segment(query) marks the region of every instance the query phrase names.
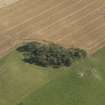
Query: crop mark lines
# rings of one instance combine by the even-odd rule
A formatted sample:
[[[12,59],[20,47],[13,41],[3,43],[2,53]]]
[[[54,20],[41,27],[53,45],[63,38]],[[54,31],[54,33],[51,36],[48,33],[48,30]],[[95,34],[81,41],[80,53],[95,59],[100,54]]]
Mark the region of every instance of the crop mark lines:
[[[46,24],[49,24],[56,20],[56,19],[59,19],[60,17],[63,17],[61,15],[63,15],[64,16],[64,13],[66,13],[69,10],[70,6],[69,6],[71,4],[72,5],[72,3],[70,1],[65,3],[65,4],[63,4],[62,6],[60,6],[54,9],[53,9],[53,11],[50,11],[46,13],[43,15],[37,18],[36,18],[34,20],[29,23],[26,24],[31,24],[31,26],[33,26],[36,30],[39,30],[37,29],[37,26],[38,28],[45,27],[46,26]],[[53,19],[49,19],[54,16],[54,18]],[[33,22],[34,24],[30,23]],[[66,6],[66,8],[64,8]],[[73,3],[74,4],[74,3]],[[57,15],[57,16],[56,16]],[[35,27],[36,26],[36,27]]]
[[[19,32],[15,32],[15,36],[16,35],[22,32],[23,31],[25,31],[23,30],[24,28],[20,31],[19,29]],[[30,28],[28,27],[24,30],[26,30]],[[10,36],[12,34],[11,32]],[[11,29],[10,31],[12,32]],[[33,21],[32,20],[32,22],[33,22]],[[20,28],[20,27],[19,26],[19,28]],[[22,27],[21,26],[21,28],[22,28]],[[16,29],[17,29],[17,28],[16,27]],[[8,34],[8,33],[7,32],[7,34]]]
[[[98,39],[98,35],[96,34],[91,34],[94,33],[98,30],[104,28],[105,28],[105,24],[102,25],[98,27],[95,28],[97,29],[95,29],[90,32],[86,33],[86,36],[81,35],[79,40],[78,37],[75,42],[76,43],[72,43],[78,46],[79,45],[81,45],[82,48],[84,46],[85,49],[88,49],[89,45],[88,44],[89,42],[94,40],[95,37],[97,41]],[[69,46],[70,43],[70,39],[68,38],[65,39],[69,39],[68,41],[66,40],[64,41],[65,43],[66,41],[65,46]],[[105,38],[104,39],[105,35],[103,35],[103,41]],[[98,42],[101,43],[101,42],[102,41]],[[95,44],[94,42],[93,46]],[[90,34],[89,35],[89,33],[90,33]],[[91,35],[92,35],[92,36],[91,37]],[[72,41],[72,38],[71,39]],[[90,39],[89,40],[89,38],[90,38]],[[88,39],[88,40],[87,41],[87,39]],[[83,41],[84,41],[84,42],[83,43]],[[62,42],[61,41],[61,43],[62,43]],[[69,42],[69,43],[68,44],[68,42]],[[78,43],[79,42],[81,43]],[[87,45],[86,46],[86,44],[87,44]],[[90,46],[91,46],[91,45],[90,44]]]
[[[18,24],[27,19],[31,17],[35,16],[36,13],[36,17],[40,12],[42,12],[47,9],[53,7],[54,3],[57,5],[59,2],[60,1],[62,0],[58,0],[55,2],[52,0],[48,0],[44,2],[46,3],[45,4],[41,4],[39,7],[37,4],[33,3],[35,5],[32,7],[27,8],[27,10],[24,10],[23,8],[21,9],[25,11],[23,13],[20,11],[21,12],[17,14],[17,11],[15,11],[15,14],[11,12],[12,15],[9,15],[7,18],[10,18],[10,21],[9,24],[10,22],[9,26],[5,27],[7,28],[12,27],[17,24]],[[13,22],[12,20],[11,22],[11,17],[13,17]],[[66,0],[65,3],[67,2]],[[8,20],[9,20],[9,19],[6,19]]]
[[[101,8],[98,8],[91,12],[90,12],[86,15],[85,15],[82,17],[76,20],[71,22],[70,25],[73,27],[72,25],[75,24],[73,25],[78,24],[76,23],[82,20],[96,11],[101,9],[102,8],[103,8],[102,6]],[[77,32],[82,31],[80,29],[84,30],[82,29],[85,28],[88,24],[89,26],[91,22],[92,23],[98,19],[100,19],[101,16],[99,14],[99,16],[90,21],[86,24],[83,24],[85,25],[75,30],[75,33],[79,33]],[[67,34],[64,36],[62,36],[58,37],[58,41],[62,41],[61,40],[70,36],[70,33],[73,35],[72,31],[69,31],[68,34]],[[64,27],[65,28],[66,26],[69,30],[70,26],[67,25]],[[57,34],[59,33],[57,33],[56,36],[59,36]],[[63,27],[62,29],[63,30]],[[53,37],[53,36],[52,35],[52,37]]]
[[[93,16],[92,18],[90,17],[89,17],[90,21],[84,24],[83,26],[81,25],[81,27],[77,28],[76,28],[75,32],[77,32],[82,31],[80,30],[84,28],[83,27],[84,27],[93,21],[93,22],[98,18],[100,18],[100,15],[94,18],[94,13],[93,15],[92,13],[92,15],[91,15],[91,11],[89,14],[83,16],[83,17],[77,19],[77,20],[70,22],[70,25],[68,21],[68,25],[66,22],[66,26],[64,23],[63,28],[62,26],[60,31],[56,31],[55,30],[54,35],[53,35],[49,38],[53,38],[54,36],[54,40],[56,37],[58,40],[58,37],[60,41],[61,40],[66,37],[70,35],[70,32],[72,35],[72,30],[73,32],[72,27],[74,30],[73,25],[75,26],[79,24],[79,22],[80,24],[82,20],[85,21],[83,20],[84,18],[86,22],[86,18],[88,20],[87,16],[88,17],[90,15],[91,16]],[[97,11],[98,13],[97,9],[98,10],[97,8],[96,10],[92,12],[93,14],[93,12]],[[63,35],[67,35],[65,36],[61,36],[62,34],[63,33]],[[95,16],[96,15],[98,14],[95,14]],[[65,32],[63,32],[63,31],[64,31]],[[68,35],[68,33],[69,33],[69,34]],[[62,37],[62,38],[61,39],[61,37]]]
[[[28,27],[24,30],[26,30],[30,27]],[[19,29],[19,33],[20,33],[22,33],[20,31]],[[18,34],[18,31],[17,33],[14,35]],[[23,29],[22,31],[24,31]],[[32,27],[31,26],[31,28],[32,28]],[[33,28],[34,28],[34,27],[33,26]]]
[[[98,28],[97,27],[95,28],[96,29],[90,32],[90,34],[91,34],[90,37],[87,35],[87,36],[83,36],[83,37],[81,37],[78,41],[82,41],[86,39],[86,40],[88,42],[87,45],[89,45],[89,42],[94,40],[95,37],[97,37],[96,39],[98,39],[98,37],[101,37],[101,34],[102,36],[105,37],[105,35],[102,30],[104,30],[105,27],[105,24],[104,24],[100,26]],[[95,31],[97,31],[96,34]],[[90,40],[91,38],[92,40]],[[101,29],[103,29],[101,30]],[[99,30],[99,31],[98,31]],[[92,36],[91,35],[92,35]],[[90,40],[90,41],[89,40]]]
[[[58,9],[56,8],[55,10],[51,11],[48,14],[45,14],[45,17],[42,17],[42,19],[39,19],[39,21],[38,22],[36,22],[36,24],[39,27],[40,26],[40,28],[43,27],[44,24],[44,27],[49,26],[49,24],[51,24],[55,22],[55,19],[56,21],[59,21],[59,20],[61,17],[63,17],[68,14],[69,12],[72,11],[72,12],[75,11],[72,9],[75,4],[75,3],[74,4],[71,4],[71,6],[68,5],[68,4],[66,4],[66,8],[61,8],[61,9]],[[33,26],[35,25],[33,24]],[[77,5],[77,4],[76,5]],[[63,5],[64,6],[64,5]],[[57,10],[56,10],[57,9]],[[71,9],[71,10],[70,9]],[[49,15],[49,16],[48,16]],[[40,17],[41,18],[41,17]],[[45,18],[46,17],[46,18]],[[46,25],[47,24],[47,25]]]
[[[5,16],[7,16],[7,17],[4,18],[8,18],[8,16],[14,16],[13,18],[13,22],[8,23],[10,24],[6,27],[7,26],[3,26],[6,28],[2,30],[2,27],[0,28],[1,32],[0,31],[1,37],[0,39],[1,41],[0,45],[1,53],[5,52],[10,49],[15,45],[13,44],[18,44],[28,38],[32,39],[36,38],[41,35],[40,39],[44,39],[47,38],[47,40],[55,41],[57,43],[61,43],[59,44],[65,45],[65,47],[69,46],[70,47],[72,41],[74,41],[73,44],[74,44],[83,48],[83,47],[87,49],[88,51],[92,51],[98,47],[99,48],[104,45],[105,37],[104,31],[105,25],[104,20],[102,17],[104,16],[97,14],[100,12],[104,10],[105,5],[105,1],[103,0],[97,1],[99,0],[90,1],[92,0],[81,0],[75,1],[65,0],[67,1],[59,0],[61,2],[49,0],[46,0],[46,3],[44,3],[43,8],[40,8],[42,4],[35,6],[38,7],[36,10],[34,6],[34,4],[30,3],[30,5],[28,8],[28,3],[27,6],[23,6],[22,11],[18,10],[15,14],[15,10],[12,12],[8,14],[5,14],[4,12],[4,16],[1,16],[2,18]],[[22,13],[23,10],[28,10],[27,12]],[[37,0],[37,3],[40,3],[41,1],[42,0]],[[19,14],[20,14],[20,18],[18,15],[17,17],[14,15]],[[50,4],[53,2],[53,3],[51,6]],[[17,5],[22,5],[21,3]],[[38,11],[42,11],[40,12],[38,14]],[[4,44],[4,50],[3,47],[2,47]],[[32,4],[32,8],[30,8],[31,6]],[[97,35],[102,34],[99,36]],[[14,5],[13,9],[15,7]],[[11,17],[10,21],[12,19]],[[8,27],[10,25],[9,29]],[[5,35],[4,36],[4,37],[1,36]],[[34,10],[32,11],[33,8]],[[59,35],[61,34],[62,36]],[[55,2],[55,6],[54,4]],[[34,13],[35,11],[35,15]]]
[[[19,24],[14,25],[16,26],[11,27],[6,30],[5,31],[5,32],[13,30],[13,29],[25,24],[25,23],[29,22],[34,19],[34,18],[39,17],[43,14],[46,14],[44,13],[48,12],[61,5],[66,2],[64,1],[62,2],[61,2],[58,4],[48,9],[48,8],[42,12],[37,15],[34,16],[27,19],[21,23]],[[78,1],[80,2],[81,0]]]
[[[2,31],[2,32],[6,30],[7,30],[7,28],[13,27],[15,25],[21,23],[25,20],[31,17],[35,16],[35,13],[37,15],[41,12],[49,8],[50,6],[50,8],[53,7],[54,3],[55,2],[52,0],[53,1],[49,0],[46,1],[52,1],[50,2],[49,2],[41,6],[39,4],[38,8],[37,6],[34,6],[34,8],[31,7],[30,9],[30,7],[26,10],[22,9],[22,7],[19,7],[23,10],[25,11],[22,13],[23,12],[17,13],[17,9],[16,12],[14,9],[13,12],[15,11],[15,14],[11,12],[13,14],[6,17],[5,15],[3,16],[5,16],[4,19],[1,19],[2,23],[1,21],[1,30],[0,31]],[[2,27],[3,20],[4,21],[9,21],[9,25]],[[59,4],[59,1],[62,1],[60,0],[57,1]],[[58,4],[56,2],[55,3]],[[35,4],[34,2],[33,4]],[[8,12],[7,13],[8,15]]]
[[[74,13],[70,13],[70,15],[65,16],[62,18],[61,18],[57,21],[44,28],[38,31],[43,31],[49,28],[49,27],[53,27],[54,24],[55,26],[55,24],[60,22],[70,17],[71,17],[77,13],[82,11],[82,10],[95,3],[97,1],[93,2],[95,1],[91,2],[87,5],[83,5],[85,6],[83,7],[82,8],[78,10],[73,12]]]
[[[102,28],[105,27],[105,26],[104,22],[102,25],[97,27],[90,31],[85,32],[85,36],[84,34],[77,36],[79,37],[75,36],[77,37],[75,38],[80,38],[75,40],[78,41],[83,41],[84,37],[86,39],[91,37],[91,34],[92,35],[93,38],[94,34],[93,36],[92,33],[93,33]],[[64,39],[68,39],[70,38],[66,38]],[[62,40],[64,40],[63,38]],[[96,34],[96,36],[97,36],[97,35]]]

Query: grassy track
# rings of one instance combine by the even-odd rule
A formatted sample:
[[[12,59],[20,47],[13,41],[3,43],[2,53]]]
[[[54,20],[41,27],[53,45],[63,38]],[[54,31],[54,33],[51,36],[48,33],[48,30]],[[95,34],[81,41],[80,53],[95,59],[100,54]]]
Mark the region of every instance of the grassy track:
[[[92,57],[90,57],[84,60],[77,62],[70,68],[64,68],[57,70],[53,70],[50,68],[44,68],[27,64],[21,61],[22,57],[19,53],[15,51],[0,60],[0,105],[18,105],[15,103],[22,102],[26,105],[104,105],[105,101],[105,90],[104,92],[105,86],[105,58],[105,49],[102,49]]]

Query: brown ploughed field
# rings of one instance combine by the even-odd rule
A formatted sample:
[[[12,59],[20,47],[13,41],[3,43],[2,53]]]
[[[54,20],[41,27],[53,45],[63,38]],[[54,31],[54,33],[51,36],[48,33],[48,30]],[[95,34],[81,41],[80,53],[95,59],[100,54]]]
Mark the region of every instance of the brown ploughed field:
[[[56,43],[60,44],[66,47],[78,47],[86,49],[90,54],[96,52],[97,50],[105,45],[105,0],[18,0],[18,1],[10,5],[6,5],[5,7],[0,8],[0,56],[7,54],[10,50],[10,49],[15,47],[17,45],[26,41],[36,40],[40,41],[52,41]],[[9,1],[11,0],[7,0],[7,2]]]

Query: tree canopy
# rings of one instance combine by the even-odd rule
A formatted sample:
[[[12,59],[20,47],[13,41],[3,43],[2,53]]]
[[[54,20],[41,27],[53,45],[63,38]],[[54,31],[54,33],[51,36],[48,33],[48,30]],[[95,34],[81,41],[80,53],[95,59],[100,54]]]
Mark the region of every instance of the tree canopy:
[[[85,50],[77,48],[65,48],[57,44],[53,43],[47,43],[47,44],[36,42],[30,42],[26,44],[24,44],[24,45],[17,48],[17,51],[21,52],[23,54],[24,58],[23,60],[28,63],[33,64],[34,64],[46,67],[49,66],[54,67],[69,66],[76,60],[83,58],[85,58],[87,54]]]

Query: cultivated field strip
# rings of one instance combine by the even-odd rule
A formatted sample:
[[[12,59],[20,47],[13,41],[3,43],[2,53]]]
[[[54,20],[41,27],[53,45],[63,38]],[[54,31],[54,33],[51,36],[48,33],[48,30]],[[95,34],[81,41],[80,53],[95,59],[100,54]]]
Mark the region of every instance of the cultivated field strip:
[[[46,31],[49,31],[50,32],[51,31],[51,33],[54,32],[55,29],[56,28],[57,24],[59,25],[61,22],[65,22],[65,23],[68,26],[68,24],[67,23],[69,23],[72,22],[73,23],[74,21],[77,21],[78,17],[81,17],[79,19],[81,19],[83,16],[87,15],[88,13],[90,13],[91,10],[92,8],[95,9],[95,7],[97,8],[97,5],[95,5],[95,7],[93,7],[96,2],[96,1],[90,2],[91,3],[85,6],[84,4],[83,8],[80,9],[76,11],[74,11],[70,14],[58,20],[60,20],[50,25],[47,27],[48,29],[46,29],[46,27],[44,29],[41,29],[46,32]],[[101,5],[102,5],[102,2],[101,2]],[[99,3],[98,3],[98,6],[99,6]],[[78,15],[80,15],[78,16]],[[54,29],[53,28],[54,28]],[[46,30],[45,29],[46,29]]]
[[[78,4],[81,4],[79,0],[78,2],[79,3],[76,3],[76,4],[70,6],[69,5],[69,9],[66,5],[66,8],[62,9],[55,8],[53,11],[55,12],[50,11],[46,13],[45,14],[38,17],[32,20],[32,22],[35,22],[35,24],[29,23],[32,24],[34,27],[35,30],[37,27],[37,30],[40,29],[46,28],[47,25],[48,27],[51,23],[51,25],[54,24],[55,24],[55,20],[58,21],[61,19],[59,18],[62,17],[61,20],[63,17],[64,19],[67,14],[68,16],[68,13],[73,12],[74,12],[75,7],[74,9],[73,7],[75,6],[77,10],[78,8],[77,7],[78,5],[77,4],[80,3]],[[82,5],[84,5],[83,3]]]
[[[70,20],[65,20],[65,24],[64,22],[62,29],[61,27],[59,32],[57,29],[55,32],[54,31],[52,37],[51,35],[52,39],[54,35],[55,37],[53,38],[57,37],[59,38],[59,36],[63,35],[61,34],[65,34],[69,33],[70,35],[70,31],[74,31],[72,30],[77,31],[81,29],[81,28],[87,25],[89,25],[89,23],[94,21],[95,19],[100,17],[101,16],[97,14],[97,12],[94,14],[90,14],[94,12],[89,12],[89,14],[87,13],[86,15],[80,16],[82,17],[70,22]],[[55,27],[60,25],[58,24],[56,24]],[[66,36],[62,36],[62,38],[63,40],[63,37],[67,37]]]
[[[57,42],[64,40],[64,39],[67,39],[71,37],[78,38],[79,39],[80,38],[80,39],[86,37],[88,32],[93,31],[95,28],[98,28],[96,27],[96,24],[100,25],[99,24],[103,24],[103,22],[100,23],[100,19],[101,19],[101,17],[98,17],[92,21],[89,21],[88,24],[86,24],[84,26],[82,25],[81,26],[78,26],[78,27],[76,26],[78,28],[78,30],[75,30],[75,28],[73,26],[75,26],[75,24],[74,25],[73,24],[71,28],[72,28],[72,33],[70,33],[70,31],[68,31],[67,33],[64,33],[65,35],[64,37],[63,36],[58,38]],[[81,33],[83,33],[83,37],[80,37]],[[98,23],[97,21],[99,21],[99,24]],[[88,27],[91,26],[91,27]],[[79,28],[81,28],[79,29]],[[89,31],[89,30],[91,30]],[[72,27],[73,27],[73,28]],[[93,29],[93,30],[92,29]],[[86,35],[86,36],[85,36]]]
[[[26,23],[31,21],[32,23],[33,19],[35,19],[37,16],[39,20],[39,17],[47,12],[51,11],[52,10],[54,9],[52,8],[56,8],[68,1],[70,0],[65,0],[65,2],[62,0],[56,0],[58,1],[50,0],[45,0],[48,2],[44,2],[45,4],[44,6],[43,1],[41,5],[40,3],[36,5],[35,4],[37,3],[31,3],[35,5],[32,7],[30,7],[24,10],[24,12],[21,12],[21,9],[23,8],[21,8],[19,13],[15,12],[17,11],[12,11],[16,13],[14,14],[13,12],[13,14],[9,16],[5,16],[4,14],[4,16],[8,18],[6,19],[10,22],[9,23],[6,27],[7,27],[7,31],[18,27],[19,26],[24,25]]]
[[[101,15],[97,14],[97,12],[91,11],[93,12],[88,12],[90,13],[83,16],[80,16],[82,17],[73,21],[69,22],[69,20],[65,20],[62,28],[60,28],[54,32],[52,30],[52,34],[54,35],[48,37],[55,40],[58,39],[57,42],[59,40],[63,40],[65,37],[70,36],[71,33],[71,35],[75,32],[79,33],[77,32],[80,31],[84,28],[88,27],[90,24],[91,23],[95,22],[99,19],[101,18],[103,21],[103,17]],[[55,28],[55,29],[61,25],[62,24],[56,24],[54,28]],[[100,11],[98,11],[99,13],[102,9],[101,7]],[[96,11],[98,9],[94,10]],[[90,14],[93,13],[94,12],[94,14]]]
[[[33,28],[35,31],[35,26],[39,25],[40,24],[36,24]],[[22,30],[23,32],[22,28],[18,27],[21,28],[18,30],[20,31],[20,29]],[[30,24],[26,24],[26,26],[28,25]],[[35,24],[30,23],[33,25]],[[38,21],[38,20],[37,19],[37,21]],[[33,22],[33,21],[32,20],[32,22]],[[47,23],[48,25],[48,22]],[[23,26],[24,28],[24,25]],[[31,28],[32,30],[32,27]],[[16,29],[17,31],[17,28]],[[26,28],[26,30],[27,30],[27,29]],[[11,31],[11,30],[10,29],[10,31]]]
[[[12,27],[11,29],[11,26],[8,30],[14,29],[13,30],[15,29],[13,28],[17,28],[19,26],[23,26],[23,28],[25,23],[26,27],[28,25],[33,25],[35,30],[36,27],[38,29],[39,27],[39,29],[43,26],[40,26],[44,24],[44,27],[46,23],[47,24],[49,25],[50,24],[49,21],[52,22],[56,20],[57,19],[58,19],[63,16],[64,15],[66,14],[64,14],[61,16],[60,15],[59,17],[59,13],[58,16],[57,18],[56,14],[60,12],[58,11],[62,11],[63,9],[63,13],[67,12],[66,11],[67,9],[68,11],[68,7],[65,11],[65,9],[64,7],[68,4],[70,4],[68,3],[72,4],[70,1],[70,0],[67,2],[66,1],[64,2],[62,3],[64,4],[60,3],[58,4],[60,5],[55,6],[52,8],[51,8],[50,12],[49,9],[45,12],[44,10],[44,13],[40,13],[40,15],[34,15],[33,13],[34,17],[31,17],[23,22],[22,24],[17,24],[19,25],[15,24],[17,25]],[[55,19],[52,21],[53,20],[49,19],[53,16],[52,14],[56,15],[55,16]],[[50,16],[50,15],[52,16],[50,17]]]
[[[104,34],[103,36],[104,32],[103,30],[105,29],[105,25],[103,22],[103,25],[102,23],[100,27],[100,25],[95,28],[93,29],[95,30],[88,31],[83,33],[82,37],[78,36],[78,34],[76,35],[72,35],[70,38],[69,35],[66,39],[66,37],[60,41],[59,42],[59,43],[63,43],[63,45],[68,46],[69,48],[70,42],[71,41],[75,43],[73,43],[75,46],[76,42],[78,47],[79,46],[85,48],[85,47],[88,48],[88,46],[86,46],[90,44],[88,43],[93,43],[94,40],[98,40],[98,39],[101,35],[103,38],[102,37],[103,41],[105,37]],[[81,30],[80,33],[78,32],[80,36],[81,34]],[[75,40],[76,37],[77,40]],[[65,41],[67,43],[64,43]],[[90,35],[92,36],[87,36]],[[99,43],[101,43],[100,41]],[[94,44],[96,44],[95,42]]]
[[[105,21],[104,17],[105,7],[105,1],[103,0],[80,0],[76,1],[72,0],[44,0],[46,1],[40,0],[22,0],[13,5],[11,5],[5,8],[0,9],[0,23],[1,21],[0,28],[0,53],[1,55],[9,51],[9,49],[13,48],[13,47],[27,39],[32,40],[30,39],[52,41],[64,45],[65,47],[69,47],[73,46],[85,48],[87,50],[91,53],[91,51],[95,52],[98,48],[97,47],[101,48],[101,45],[104,46],[105,34],[103,29],[105,28]]]

